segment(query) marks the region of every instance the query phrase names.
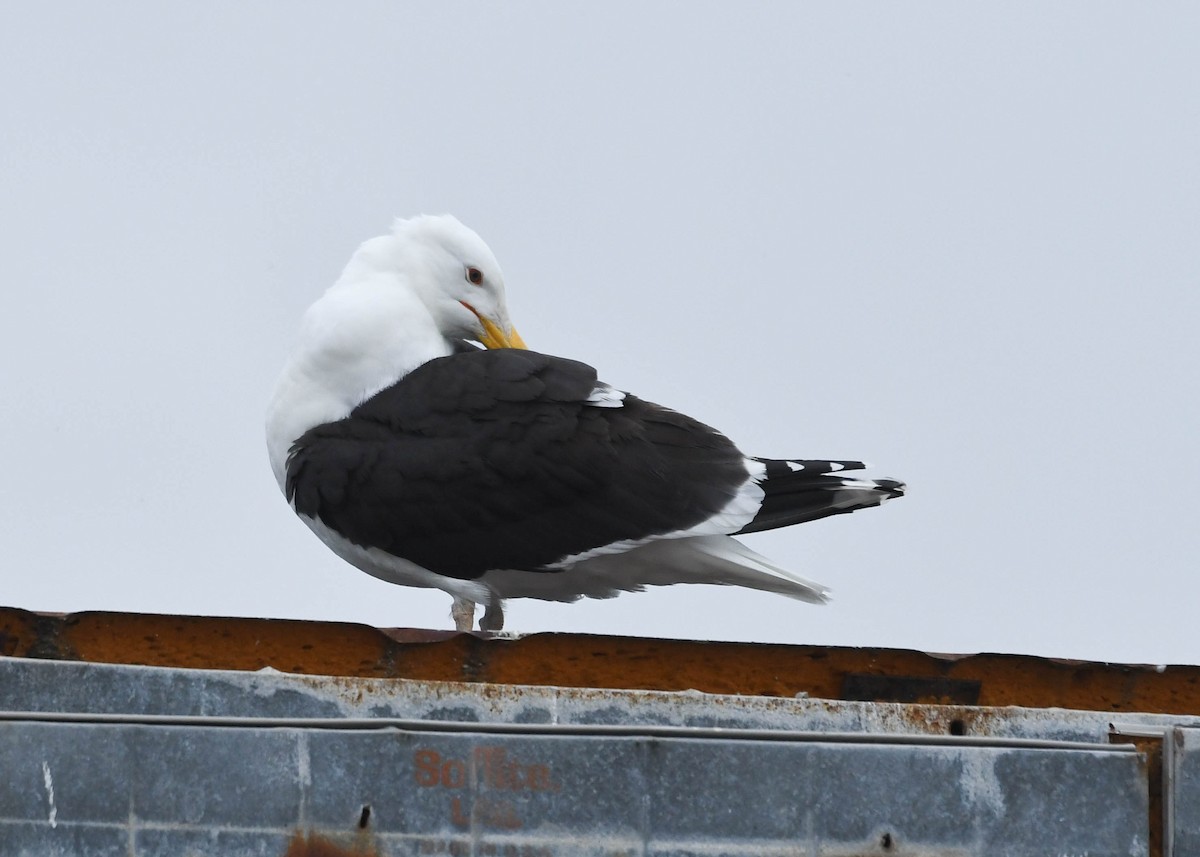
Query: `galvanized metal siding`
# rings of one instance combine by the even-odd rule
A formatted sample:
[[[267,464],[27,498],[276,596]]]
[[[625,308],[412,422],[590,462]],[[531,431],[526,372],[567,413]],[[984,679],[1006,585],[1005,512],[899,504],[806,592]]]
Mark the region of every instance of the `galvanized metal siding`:
[[[1145,771],[1136,754],[1113,748],[1080,749],[818,742],[702,738],[462,732],[42,723],[9,721],[0,728],[0,755],[8,775],[0,789],[0,851],[6,854],[247,855],[282,854],[297,832],[316,831],[350,845],[363,834],[381,854],[486,854],[514,847],[521,853],[556,855],[740,855],[880,852],[997,855],[1072,853],[1126,857],[1145,853],[1148,840]]]
[[[786,854],[1147,855],[1152,823],[1145,756],[1129,744],[1111,744],[1112,730],[1104,713],[724,697],[695,693],[584,690],[316,677],[0,659],[0,766],[0,855],[347,855],[738,855]],[[1172,736],[1169,792],[1176,819],[1167,843],[1179,855],[1197,853],[1195,720],[1161,715],[1127,716],[1136,731]],[[952,736],[946,727],[968,710],[977,733]]]

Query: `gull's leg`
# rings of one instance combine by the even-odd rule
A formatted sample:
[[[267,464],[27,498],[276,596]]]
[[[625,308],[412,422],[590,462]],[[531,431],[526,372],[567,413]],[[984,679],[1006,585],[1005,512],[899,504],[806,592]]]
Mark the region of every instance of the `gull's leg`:
[[[474,629],[475,603],[455,595],[450,612],[458,632],[470,632]]]
[[[504,623],[503,600],[499,598],[494,598],[491,602],[486,605],[484,613],[479,622],[480,630],[496,632],[502,630]]]

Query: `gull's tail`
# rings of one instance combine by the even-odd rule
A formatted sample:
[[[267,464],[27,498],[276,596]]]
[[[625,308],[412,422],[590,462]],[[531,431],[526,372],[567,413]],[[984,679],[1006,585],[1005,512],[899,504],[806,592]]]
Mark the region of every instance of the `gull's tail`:
[[[849,513],[858,509],[881,505],[888,500],[905,495],[905,483],[890,479],[871,480],[840,475],[843,471],[862,470],[866,465],[857,461],[803,460],[779,460],[756,458],[765,468],[765,474],[759,483],[765,493],[763,503],[754,518],[734,535],[756,532],[815,520],[832,515]]]

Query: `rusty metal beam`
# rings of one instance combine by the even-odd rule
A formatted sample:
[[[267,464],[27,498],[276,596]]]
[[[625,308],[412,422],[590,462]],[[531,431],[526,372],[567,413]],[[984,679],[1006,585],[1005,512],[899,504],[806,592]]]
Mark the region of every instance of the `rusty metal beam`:
[[[804,694],[817,698],[1060,708],[1200,715],[1200,667],[1111,664],[992,654],[945,656],[905,650],[669,640],[565,634],[536,634],[513,639],[408,629],[382,630],[355,624],[280,620],[89,612],[64,615],[0,608],[0,655],[207,669],[255,670],[268,667],[291,673],[574,687],[680,690],[786,697]]]

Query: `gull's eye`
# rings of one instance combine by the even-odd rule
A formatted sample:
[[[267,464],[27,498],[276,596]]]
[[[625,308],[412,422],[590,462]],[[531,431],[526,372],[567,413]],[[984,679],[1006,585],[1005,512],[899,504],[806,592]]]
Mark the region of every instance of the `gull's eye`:
[[[483,281],[483,273],[477,268],[469,265],[466,269],[466,277],[468,281],[475,285],[481,285]]]

